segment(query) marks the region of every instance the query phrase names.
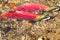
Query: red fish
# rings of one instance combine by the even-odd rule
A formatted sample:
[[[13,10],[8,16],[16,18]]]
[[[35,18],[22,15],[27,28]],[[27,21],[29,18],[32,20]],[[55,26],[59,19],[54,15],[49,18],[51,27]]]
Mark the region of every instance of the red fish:
[[[24,20],[36,20],[34,21],[40,20],[46,16],[44,15],[39,15],[28,12],[18,11],[15,12],[15,13],[3,14],[0,18],[14,18]]]
[[[43,11],[48,8],[48,6],[43,4],[27,4],[29,5],[24,5],[17,8],[11,9],[10,12],[17,11],[17,10],[20,11],[35,11],[40,10],[38,11]]]

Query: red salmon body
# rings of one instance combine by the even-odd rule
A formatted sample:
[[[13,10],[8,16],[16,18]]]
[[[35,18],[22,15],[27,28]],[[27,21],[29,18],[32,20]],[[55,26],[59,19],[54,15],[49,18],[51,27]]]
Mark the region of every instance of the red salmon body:
[[[16,13],[15,13],[3,14],[2,17],[5,18],[14,18],[24,20],[35,20],[35,19],[38,15],[28,12],[16,11]]]
[[[44,11],[48,6],[47,5],[39,4],[27,4],[29,5],[24,5],[17,8],[15,8],[9,11],[18,11],[16,10],[21,11],[37,11],[35,10]]]

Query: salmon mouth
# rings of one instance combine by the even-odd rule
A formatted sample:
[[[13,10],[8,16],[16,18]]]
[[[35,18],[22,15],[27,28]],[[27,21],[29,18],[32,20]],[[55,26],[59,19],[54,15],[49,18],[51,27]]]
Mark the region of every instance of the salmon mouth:
[[[45,14],[45,17],[40,20],[44,21],[52,19],[51,18],[48,13],[46,16]]]

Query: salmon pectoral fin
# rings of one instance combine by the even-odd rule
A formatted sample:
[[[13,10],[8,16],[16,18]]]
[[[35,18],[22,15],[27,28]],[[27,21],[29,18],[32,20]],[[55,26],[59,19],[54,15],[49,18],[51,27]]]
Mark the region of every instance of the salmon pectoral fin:
[[[32,20],[28,22],[32,23],[35,23],[37,21],[34,20]]]

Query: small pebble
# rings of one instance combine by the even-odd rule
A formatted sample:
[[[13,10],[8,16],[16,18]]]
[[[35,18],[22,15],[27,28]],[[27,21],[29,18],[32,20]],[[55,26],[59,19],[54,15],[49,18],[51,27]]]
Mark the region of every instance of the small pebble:
[[[42,38],[38,38],[38,40],[42,40]]]
[[[11,29],[10,27],[7,27],[2,30],[6,33],[5,34],[9,32]]]

